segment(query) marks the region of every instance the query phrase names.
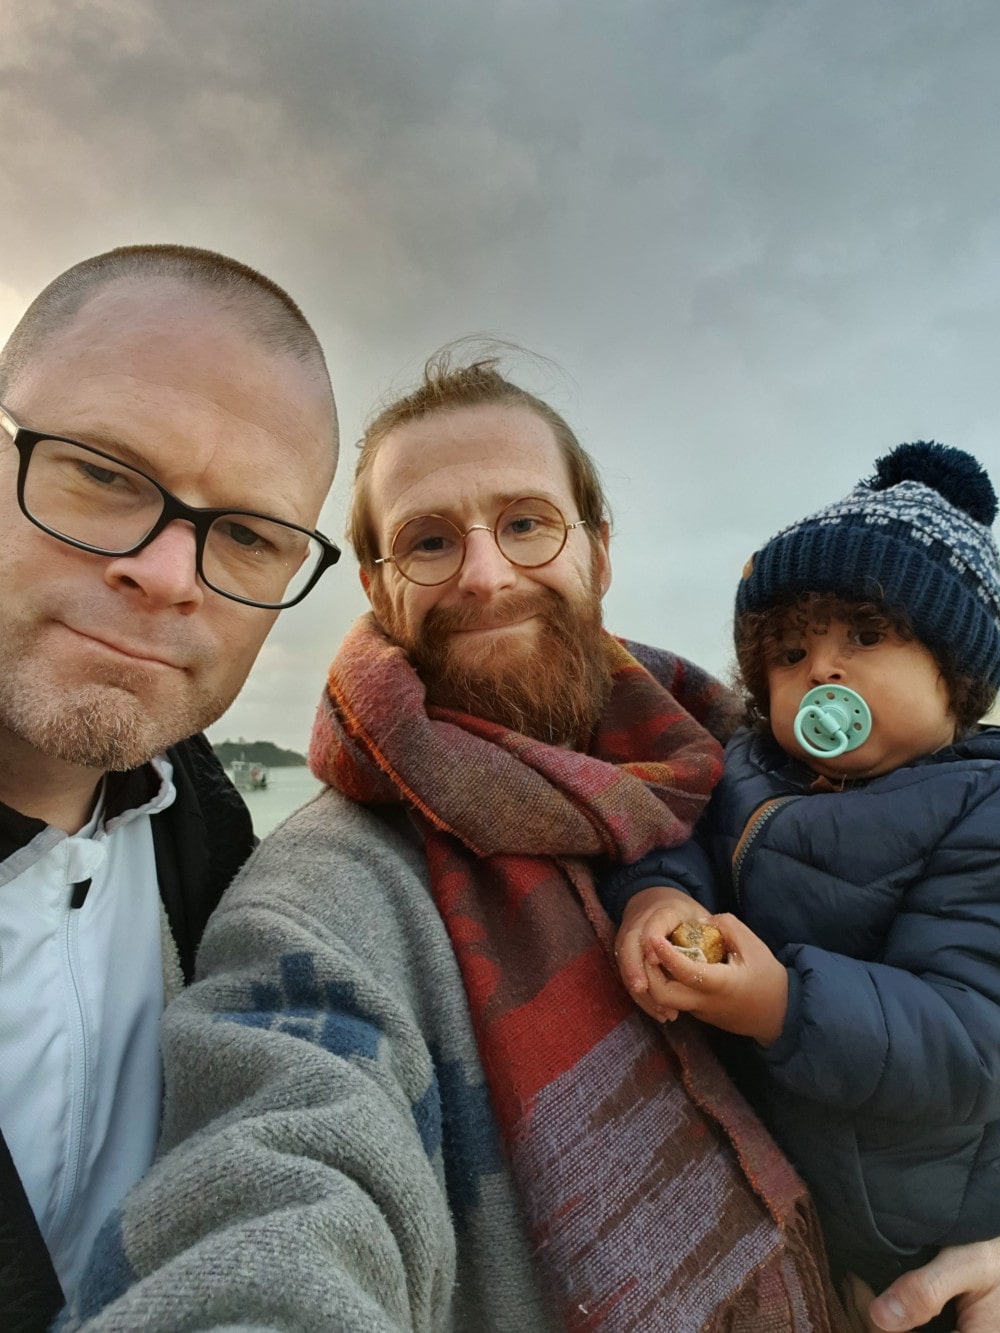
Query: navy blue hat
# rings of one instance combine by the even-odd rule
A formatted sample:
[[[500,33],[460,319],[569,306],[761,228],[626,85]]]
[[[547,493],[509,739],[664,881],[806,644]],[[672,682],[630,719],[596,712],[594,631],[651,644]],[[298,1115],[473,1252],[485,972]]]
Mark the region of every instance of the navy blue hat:
[[[782,530],[750,559],[737,592],[736,614],[763,609],[795,593],[826,592],[852,599],[875,600],[888,609],[903,609],[917,638],[935,655],[948,657],[962,674],[1000,686],[1000,557],[990,530],[997,513],[997,498],[988,476],[975,457],[931,441],[901,445],[877,462],[874,477],[859,483],[844,499]]]

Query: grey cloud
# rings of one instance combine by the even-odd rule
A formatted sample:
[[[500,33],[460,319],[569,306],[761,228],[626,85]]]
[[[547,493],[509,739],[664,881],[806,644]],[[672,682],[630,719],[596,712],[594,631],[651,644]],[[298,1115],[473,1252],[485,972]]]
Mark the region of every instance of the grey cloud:
[[[463,332],[492,329],[551,354],[567,374],[524,371],[568,416],[604,467],[618,521],[609,620],[615,629],[669,644],[722,669],[734,581],[750,549],[785,521],[846,491],[876,455],[902,438],[931,435],[973,448],[1000,473],[994,354],[1000,332],[1000,175],[994,161],[1000,97],[995,71],[1000,12],[986,0],[843,0],[620,0],[498,0],[486,7],[459,0],[311,0],[42,0],[0,15],[0,182],[4,283],[29,296],[63,264],[117,242],[153,236],[217,246],[261,267],[300,299],[327,345],[349,447],[323,525],[340,533],[355,436],[372,401],[413,376],[432,347]],[[301,742],[329,653],[362,600],[346,561],[307,607],[283,617],[245,697],[248,709],[279,685],[280,740]]]

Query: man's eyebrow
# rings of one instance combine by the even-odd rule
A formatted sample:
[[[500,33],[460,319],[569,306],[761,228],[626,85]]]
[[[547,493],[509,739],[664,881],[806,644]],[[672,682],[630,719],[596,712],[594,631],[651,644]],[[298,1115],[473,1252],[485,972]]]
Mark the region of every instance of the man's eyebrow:
[[[562,510],[562,506],[552,493],[543,488],[527,490],[519,488],[494,494],[489,503],[489,509],[495,522],[505,508],[516,501],[536,498],[544,500]],[[459,522],[457,518],[461,506],[448,503],[431,508],[426,506],[403,510],[399,516],[394,517],[390,526],[393,533],[410,520],[432,514],[436,514],[455,522],[457,527],[462,528],[464,522]]]
[[[100,450],[149,476],[160,485],[164,484],[161,479],[161,471],[154,459],[140,449],[126,442],[114,431],[100,426],[88,427],[75,434],[58,437]],[[271,514],[267,508],[248,499],[248,502],[206,506],[223,512],[260,514],[279,522],[293,521],[276,514]],[[206,508],[195,504],[194,508]]]
[[[97,427],[88,428],[77,436],[67,436],[83,444],[95,448],[121,459],[121,461],[146,472],[156,473],[155,465],[149,455],[126,442],[115,432]]]

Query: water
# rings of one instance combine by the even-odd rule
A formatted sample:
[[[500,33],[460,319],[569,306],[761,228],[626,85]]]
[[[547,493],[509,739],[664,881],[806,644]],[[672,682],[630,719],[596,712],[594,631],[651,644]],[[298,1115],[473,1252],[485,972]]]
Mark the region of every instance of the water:
[[[319,791],[322,785],[305,766],[289,767],[272,767],[268,769],[268,787],[260,790],[241,790],[241,794],[252,816],[254,830],[258,837],[263,837],[285,818]],[[232,776],[231,770],[227,769],[227,773]]]

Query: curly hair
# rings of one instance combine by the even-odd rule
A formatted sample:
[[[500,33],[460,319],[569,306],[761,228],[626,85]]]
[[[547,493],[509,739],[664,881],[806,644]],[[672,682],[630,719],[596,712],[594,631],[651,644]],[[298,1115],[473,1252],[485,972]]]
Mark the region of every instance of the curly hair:
[[[916,637],[904,610],[872,600],[853,600],[832,594],[813,592],[790,595],[759,611],[746,612],[736,617],[735,630],[736,670],[733,684],[743,698],[747,724],[769,731],[768,667],[775,661],[789,628],[825,627],[833,620],[842,621],[858,631],[895,632],[903,641],[914,641]],[[956,735],[961,736],[972,730],[994,704],[998,692],[988,680],[972,678],[960,672],[948,655],[935,652],[934,657],[948,690],[951,710],[956,720]]]

